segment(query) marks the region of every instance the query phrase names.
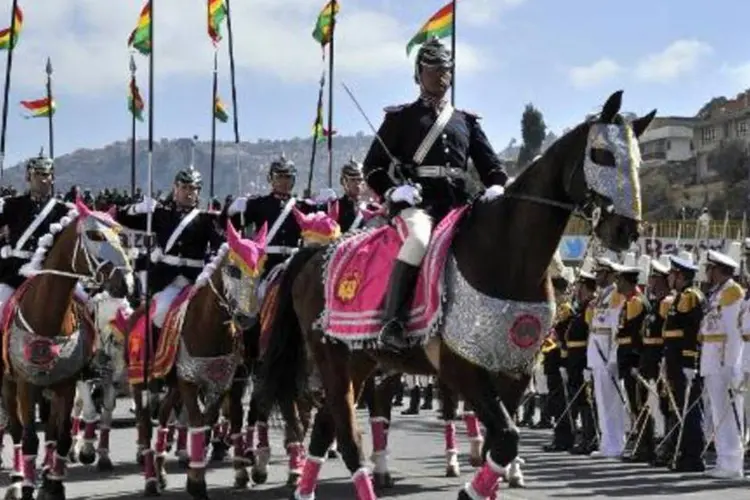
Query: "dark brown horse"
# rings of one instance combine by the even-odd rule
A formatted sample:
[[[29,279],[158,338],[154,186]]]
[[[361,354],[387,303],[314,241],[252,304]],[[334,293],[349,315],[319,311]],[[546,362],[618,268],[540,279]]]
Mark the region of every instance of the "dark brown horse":
[[[142,409],[140,398],[135,398],[139,427],[139,446],[142,450],[147,495],[155,495],[167,483],[164,465],[169,429],[167,424],[170,413],[184,404],[189,426],[189,466],[186,491],[195,499],[208,499],[205,480],[206,458],[206,443],[211,424],[217,419],[222,401],[230,389],[230,432],[238,441],[242,441],[241,428],[242,413],[241,400],[243,386],[233,383],[234,375],[242,356],[241,340],[234,322],[237,316],[250,317],[257,313],[258,307],[255,292],[265,261],[265,226],[254,240],[242,239],[229,222],[227,228],[227,241],[197,279],[196,284],[182,293],[166,318],[152,363],[154,376],[162,375],[168,387],[167,396],[159,403],[159,421],[155,449],[151,450],[151,415]],[[249,479],[243,462],[235,461],[235,485],[247,486]],[[134,384],[133,391],[137,396],[144,389],[142,382]],[[131,325],[141,319],[137,317],[130,320]],[[172,355],[161,354],[171,351]]]
[[[397,357],[379,350],[375,343],[351,344],[331,338],[321,320],[329,310],[324,285],[328,260],[335,250],[300,253],[293,260],[305,261],[291,285],[291,299],[300,325],[286,325],[272,336],[263,384],[267,401],[293,400],[305,389],[308,353],[313,359],[325,392],[325,406],[316,414],[305,470],[293,498],[304,498],[313,494],[323,458],[335,436],[360,500],[375,499],[372,482],[363,460],[353,404],[363,382],[377,365],[407,373],[435,374],[470,403],[486,430],[485,462],[471,483],[458,493],[459,500],[493,496],[505,466],[517,457],[519,436],[508,409],[500,398],[501,386],[516,391],[516,405],[527,383],[533,358],[553,318],[555,304],[547,269],[572,213],[580,211],[591,220],[594,233],[610,250],[624,251],[637,239],[641,214],[639,174],[640,158],[637,139],[653,118],[655,111],[628,124],[619,114],[623,92],[610,95],[598,117],[579,125],[556,142],[508,187],[504,196],[490,201],[477,200],[463,216],[452,241],[444,275],[447,292],[439,334],[420,340],[424,342]],[[358,288],[344,282],[343,292],[350,297]]]
[[[6,494],[6,498],[33,499],[36,476],[36,458],[39,448],[35,425],[35,403],[43,390],[51,397],[51,406],[46,431],[48,443],[55,443],[54,455],[40,492],[40,498],[60,500],[66,498],[63,483],[66,467],[66,457],[71,446],[71,413],[78,375],[91,359],[96,335],[94,324],[84,304],[73,298],[77,283],[100,284],[117,272],[130,278],[126,280],[132,286],[132,270],[118,234],[121,228],[108,214],[90,211],[80,202],[61,221],[52,225],[49,234],[39,239],[39,247],[27,268],[29,278],[10,300],[3,318],[3,350],[5,369],[3,380],[3,398],[7,408],[14,442],[21,442],[21,478],[14,477],[15,481]]]

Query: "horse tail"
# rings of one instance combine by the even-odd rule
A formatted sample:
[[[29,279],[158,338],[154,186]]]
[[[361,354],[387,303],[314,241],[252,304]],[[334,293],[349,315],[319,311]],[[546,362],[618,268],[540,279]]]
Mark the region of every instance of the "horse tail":
[[[296,401],[307,391],[308,375],[306,344],[297,314],[293,302],[293,285],[305,266],[322,249],[318,248],[303,248],[290,259],[284,272],[277,293],[277,303],[268,336],[267,347],[259,366],[259,401],[263,408],[269,409],[281,401]]]

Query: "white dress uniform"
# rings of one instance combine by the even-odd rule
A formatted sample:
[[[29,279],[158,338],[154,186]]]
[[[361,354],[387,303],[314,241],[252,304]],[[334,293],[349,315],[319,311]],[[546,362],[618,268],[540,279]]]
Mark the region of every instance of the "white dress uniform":
[[[744,301],[744,290],[731,278],[714,289],[708,301],[708,307],[701,324],[699,339],[701,343],[700,373],[703,378],[706,390],[709,394],[711,413],[717,458],[716,467],[710,474],[720,477],[741,477],[743,473],[743,441],[744,399],[739,390],[742,378],[743,341],[740,329],[740,311]],[[709,250],[707,263],[737,269],[736,263],[726,255]]]
[[[617,387],[618,380],[615,336],[619,326],[619,316],[624,303],[624,297],[616,291],[616,285],[610,285],[601,291],[594,308],[587,348],[587,357],[588,367],[593,371],[594,391],[601,437],[599,455],[606,457],[616,457],[622,454],[625,443],[625,409]]]

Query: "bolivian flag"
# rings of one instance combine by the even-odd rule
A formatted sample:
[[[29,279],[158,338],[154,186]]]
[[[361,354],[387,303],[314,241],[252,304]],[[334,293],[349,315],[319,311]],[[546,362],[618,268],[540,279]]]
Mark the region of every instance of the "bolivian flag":
[[[12,28],[13,30],[13,47],[11,47],[11,27],[1,30],[0,31],[0,50],[6,50],[10,48],[15,48],[15,46],[18,42],[23,25],[23,14],[19,6],[15,8],[14,19]]]
[[[43,98],[41,99],[26,101],[21,101],[20,103],[30,114],[26,118],[48,117],[54,114],[56,107],[55,101],[48,98]]]
[[[442,8],[432,16],[412,38],[408,43],[406,48],[407,56],[409,55],[414,46],[422,44],[433,37],[444,38],[453,35],[453,22],[454,14],[453,3],[451,2]]]
[[[227,12],[224,0],[208,0],[208,34],[214,44],[217,44],[222,38],[220,30],[222,22],[225,20]]]
[[[217,96],[215,101],[214,112],[214,117],[223,123],[227,122],[229,118],[229,115],[221,99]]]
[[[128,39],[127,45],[132,47],[142,54],[148,56],[151,51],[150,28],[151,22],[151,2],[149,1],[143,8],[140,14],[137,26],[131,33]]]

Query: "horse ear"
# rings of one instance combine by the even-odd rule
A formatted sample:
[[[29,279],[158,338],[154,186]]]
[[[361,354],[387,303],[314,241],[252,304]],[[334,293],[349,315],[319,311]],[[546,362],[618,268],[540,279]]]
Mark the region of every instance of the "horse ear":
[[[107,210],[108,215],[114,219],[116,218],[117,213],[117,209],[115,205],[113,205]]]
[[[330,202],[328,208],[328,214],[331,219],[338,222],[339,216],[339,202],[340,201],[337,200]]]
[[[304,213],[302,213],[296,206],[292,206],[292,213],[297,223],[300,228],[303,224],[305,219]]]
[[[623,90],[618,90],[611,95],[604,104],[600,117],[601,122],[606,123],[612,123],[615,117],[620,110],[622,103]]]
[[[84,204],[80,196],[77,196],[76,199],[75,203],[75,207],[79,214],[79,216],[84,217],[90,215],[90,211],[88,207]]]
[[[648,127],[656,115],[657,111],[656,108],[646,115],[638,118],[634,120],[631,124],[633,131],[636,137],[640,137],[645,131]]]
[[[254,238],[255,243],[260,247],[265,248],[266,244],[267,230],[267,222],[264,222],[260,229],[257,232]]]
[[[226,232],[227,240],[230,245],[231,246],[238,241],[240,237],[229,218],[227,218],[227,223]]]

